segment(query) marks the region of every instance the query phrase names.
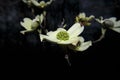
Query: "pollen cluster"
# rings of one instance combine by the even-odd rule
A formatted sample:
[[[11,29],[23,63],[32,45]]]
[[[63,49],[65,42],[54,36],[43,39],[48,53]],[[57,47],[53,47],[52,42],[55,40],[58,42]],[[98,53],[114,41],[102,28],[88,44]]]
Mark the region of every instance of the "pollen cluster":
[[[65,31],[60,31],[58,34],[57,32],[57,36],[56,34],[57,39],[65,41],[69,39],[69,36],[67,32]]]

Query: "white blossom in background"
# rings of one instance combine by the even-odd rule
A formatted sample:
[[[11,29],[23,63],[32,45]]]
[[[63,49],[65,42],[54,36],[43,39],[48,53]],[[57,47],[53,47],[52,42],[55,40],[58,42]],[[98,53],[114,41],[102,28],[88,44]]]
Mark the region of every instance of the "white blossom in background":
[[[20,22],[21,26],[25,28],[25,30],[21,31],[20,32],[20,33],[25,34],[25,32],[28,32],[33,31],[42,23],[44,18],[43,14],[39,15],[38,15],[34,18],[36,19],[31,20],[33,19],[28,18],[24,18],[23,21],[24,22]]]
[[[93,42],[97,42],[101,40],[105,37],[106,30],[109,29],[110,29],[116,32],[120,33],[120,20],[117,21],[116,17],[112,17],[107,19],[103,19],[103,17],[99,18],[101,19],[96,19],[96,21],[100,23],[101,25],[102,23],[101,33],[102,33],[99,39]]]
[[[32,3],[36,6],[42,8],[43,8],[51,4],[53,0],[47,1],[49,2],[41,1],[39,2],[35,0],[32,0]]]
[[[120,33],[120,20],[117,21],[116,17],[112,17],[107,19],[100,18],[102,19],[95,19],[104,26],[102,27],[106,29],[107,28],[108,28],[116,32]]]
[[[83,13],[79,13],[78,17],[77,15],[75,19],[76,22],[80,22],[82,25],[86,26],[90,26],[91,25],[90,21],[95,18],[94,17],[93,15],[90,15],[88,18],[84,12]]]
[[[47,1],[49,2],[41,1],[40,2],[37,0],[24,0],[22,1],[30,6],[33,5],[40,8],[43,8],[49,5],[53,2],[53,0]]]

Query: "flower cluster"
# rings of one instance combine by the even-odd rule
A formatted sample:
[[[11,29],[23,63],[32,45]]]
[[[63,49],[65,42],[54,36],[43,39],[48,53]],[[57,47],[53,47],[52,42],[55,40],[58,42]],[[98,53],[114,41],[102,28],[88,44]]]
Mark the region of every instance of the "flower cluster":
[[[37,0],[23,0],[23,2],[27,4],[29,6],[35,6],[39,8],[44,8],[52,3],[53,0],[47,1],[49,2],[41,1],[40,2]]]
[[[23,34],[27,33],[25,32],[30,32],[36,30],[39,32],[40,40],[41,42],[46,41],[53,43],[55,43],[59,45],[66,46],[70,49],[72,50],[79,51],[83,51],[87,49],[91,46],[93,42],[91,40],[87,41],[84,38],[81,34],[84,30],[84,27],[89,26],[91,25],[91,21],[93,20],[97,20],[95,21],[101,24],[101,32],[102,34],[99,39],[94,42],[97,42],[104,38],[105,33],[107,29],[110,29],[119,33],[120,33],[120,20],[116,21],[118,20],[114,17],[109,18],[107,19],[103,19],[103,17],[99,18],[97,18],[93,15],[92,15],[88,17],[86,15],[84,12],[78,14],[75,18],[75,23],[68,29],[69,30],[65,29],[65,25],[64,25],[60,28],[58,28],[58,29],[54,31],[49,31],[49,32],[47,31],[44,35],[42,32],[42,28],[41,28],[43,24],[41,23],[45,22],[46,15],[45,17],[45,15],[46,11],[45,11],[39,15],[36,16],[35,19],[25,18],[24,17],[23,22],[20,22],[21,26],[25,28],[25,30],[21,31],[19,31]],[[44,9],[47,6],[51,4],[52,4],[53,0],[47,1],[49,2],[41,1],[40,2],[37,0],[23,0],[23,2],[29,6],[36,6],[36,7]]]

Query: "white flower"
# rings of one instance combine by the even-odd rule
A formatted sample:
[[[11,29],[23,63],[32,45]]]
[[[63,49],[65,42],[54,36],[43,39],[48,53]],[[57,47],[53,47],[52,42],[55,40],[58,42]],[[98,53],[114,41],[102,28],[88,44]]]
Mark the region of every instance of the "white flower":
[[[22,0],[23,2],[30,6],[32,5],[32,0]]]
[[[24,18],[23,21],[25,22],[20,22],[20,23],[22,26],[23,27],[27,30],[24,30],[20,32],[23,34],[26,32],[32,31],[36,29],[43,21],[43,17],[44,19],[43,14],[39,15],[41,16],[38,15],[34,18],[36,19],[31,20],[30,18]]]
[[[116,21],[116,18],[114,17],[107,19],[111,21],[112,21],[114,25],[112,25],[114,26],[109,28],[112,29],[112,30],[117,32],[120,33],[120,20]]]
[[[59,28],[55,31],[51,31],[47,33],[47,35],[40,34],[40,38],[42,42],[44,39],[49,41],[52,42],[59,44],[67,44],[65,45],[69,44],[76,45],[78,42],[80,38],[79,35],[83,32],[84,28],[84,26],[82,26],[78,23],[76,23],[68,30],[63,29],[65,28]]]
[[[43,8],[51,4],[53,0],[51,0],[47,2],[43,1],[38,2],[37,0],[31,0],[33,5],[37,6],[38,7]]]
[[[99,19],[95,19],[100,23],[103,24],[103,27],[108,28],[116,32],[120,33],[120,20],[118,20],[117,22],[116,17],[110,17],[112,18],[104,19],[103,21],[103,18]]]
[[[82,19],[86,19],[87,21],[93,18],[95,17],[92,15],[88,17],[87,18],[85,13],[81,13],[77,16]]]
[[[73,50],[78,51],[84,51],[90,47],[91,45],[92,47],[92,41],[88,41],[84,42],[84,38],[83,37],[79,37],[79,41],[76,46],[72,45],[69,45],[68,47]]]
[[[76,22],[80,22],[82,25],[89,26],[91,25],[90,21],[95,17],[92,15],[88,17],[85,16],[87,15],[83,12],[84,13],[79,13],[78,17],[77,15],[76,18]]]

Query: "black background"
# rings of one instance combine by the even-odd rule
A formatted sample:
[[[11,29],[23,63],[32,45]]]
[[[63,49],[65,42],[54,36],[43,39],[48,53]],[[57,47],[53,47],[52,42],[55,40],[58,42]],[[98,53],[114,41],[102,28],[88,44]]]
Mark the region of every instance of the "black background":
[[[1,56],[5,56],[5,58],[1,60],[5,65],[6,66],[3,65],[8,72],[15,72],[13,73],[21,72],[25,75],[26,74],[33,74],[32,71],[35,73],[36,70],[36,75],[40,75],[40,73],[45,73],[44,75],[55,73],[56,74],[61,73],[60,77],[63,73],[69,74],[78,73],[79,75],[77,76],[83,75],[87,75],[94,74],[100,76],[98,77],[105,76],[107,75],[105,74],[116,74],[120,71],[119,67],[120,53],[119,48],[120,50],[120,34],[111,30],[107,30],[105,37],[103,40],[95,44],[87,50],[83,52],[78,52],[76,53],[72,51],[69,51],[70,55],[70,60],[72,65],[70,68],[64,58],[64,51],[57,45],[45,42],[44,44],[40,42],[38,33],[37,32],[33,32],[27,33],[23,35],[18,32],[25,29],[20,26],[20,21],[22,21],[24,17],[27,17],[34,18],[36,14],[38,14],[42,12],[44,10],[40,9],[35,9],[35,13],[34,16],[31,12],[31,8],[30,8],[20,0],[0,0],[0,54]],[[103,16],[105,18],[113,17],[113,16],[118,18],[116,19],[120,19],[120,0],[68,0],[55,0],[51,5],[45,8],[47,12],[47,16],[46,27],[48,30],[56,30],[57,28],[61,23],[63,19],[64,18],[67,25],[67,29],[74,23],[75,17],[80,12],[84,12],[88,15],[87,16],[91,15],[95,15],[97,17]],[[100,24],[96,23],[89,27],[85,27],[85,31],[81,34],[86,40],[90,40],[94,41],[96,39],[100,36]],[[90,76],[93,77],[95,76]]]

